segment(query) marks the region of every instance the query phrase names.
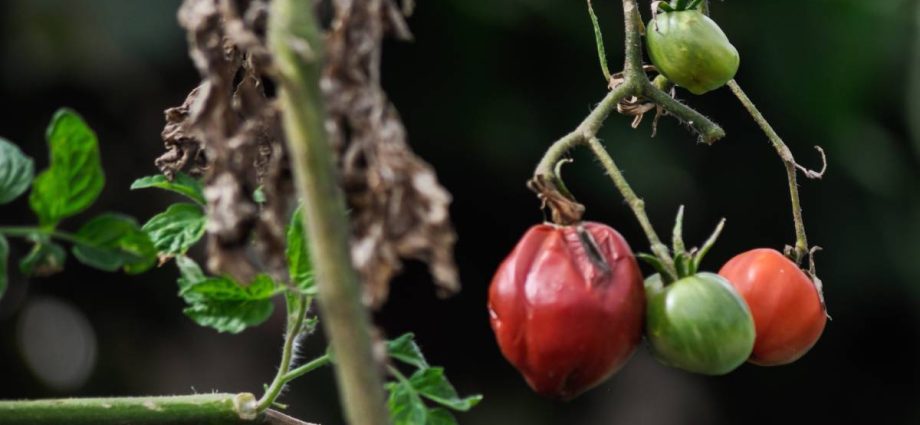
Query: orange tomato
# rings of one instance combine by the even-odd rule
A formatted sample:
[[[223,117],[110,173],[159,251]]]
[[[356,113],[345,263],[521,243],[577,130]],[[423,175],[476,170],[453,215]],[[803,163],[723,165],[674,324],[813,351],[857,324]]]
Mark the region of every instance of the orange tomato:
[[[798,359],[812,348],[823,332],[826,322],[826,313],[817,290],[811,279],[793,262],[776,250],[763,248],[748,251],[734,257],[723,266],[719,273],[733,285],[745,300],[750,308],[755,324],[756,338],[750,362],[762,366],[770,366],[788,364]]]

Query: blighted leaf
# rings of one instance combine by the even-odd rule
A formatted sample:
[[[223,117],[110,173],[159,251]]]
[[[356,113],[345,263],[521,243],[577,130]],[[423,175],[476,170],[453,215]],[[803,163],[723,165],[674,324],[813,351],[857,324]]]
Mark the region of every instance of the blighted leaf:
[[[174,256],[183,254],[204,235],[206,227],[206,218],[204,212],[200,206],[189,203],[178,203],[172,205],[165,211],[152,217],[142,228],[148,235],[158,252],[162,255]]]
[[[456,419],[452,413],[446,409],[438,407],[440,408],[429,409],[428,412],[426,425],[457,425]]]
[[[107,213],[94,218],[82,226],[76,234],[79,241],[73,248],[73,254],[81,262],[92,267],[107,271],[115,271],[122,267],[125,272],[132,274],[140,273],[147,270],[154,265],[156,258],[156,250],[146,233],[141,230],[133,218],[113,213]]]
[[[455,410],[463,411],[467,411],[473,407],[481,401],[482,395],[475,395],[463,398],[460,398],[457,393],[444,374],[444,369],[441,367],[431,367],[433,368],[420,369],[409,378],[409,381],[419,394],[432,401]]]
[[[96,135],[74,111],[67,109],[60,109],[55,115],[47,131],[47,136],[50,154],[50,166],[35,178],[29,200],[31,208],[39,217],[42,226],[53,227],[61,220],[79,213],[91,205],[102,191],[105,181],[101,163]]]
[[[17,146],[0,137],[0,204],[5,204],[10,202],[22,194],[30,185],[34,176],[34,163],[32,159],[23,154]]]
[[[427,408],[415,390],[405,381],[399,381],[386,384],[386,388],[389,392],[389,397],[387,403],[393,425],[413,425],[426,424],[427,416]]]
[[[1,300],[5,292],[8,284],[8,269],[9,247],[7,239],[2,235],[0,235],[0,298]]]
[[[387,342],[387,348],[390,357],[413,366],[420,369],[425,369],[429,367],[419,347],[414,340],[414,334],[410,333],[406,333],[397,338]]]
[[[19,267],[22,274],[31,277],[46,277],[57,273],[63,270],[67,256],[65,249],[45,236],[32,237],[33,246],[29,253],[20,260]]]
[[[133,190],[148,188],[157,188],[175,192],[183,195],[201,205],[207,204],[204,196],[202,183],[188,175],[180,172],[176,174],[172,181],[168,180],[164,175],[156,175],[139,178],[133,182],[130,188]]]
[[[305,233],[302,217],[302,206],[300,206],[294,211],[289,225],[286,231],[286,240],[287,244],[285,253],[289,268],[289,274],[293,284],[304,294],[315,294],[316,291],[314,281],[313,269],[307,244],[304,237]]]

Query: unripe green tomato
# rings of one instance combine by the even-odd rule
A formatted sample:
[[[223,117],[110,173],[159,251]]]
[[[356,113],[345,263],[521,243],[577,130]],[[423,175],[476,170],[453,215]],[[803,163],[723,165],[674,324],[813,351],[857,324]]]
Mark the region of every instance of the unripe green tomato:
[[[648,24],[646,33],[648,52],[652,62],[662,74],[677,85],[687,89],[694,94],[699,95],[721,87],[735,76],[740,63],[739,54],[724,33],[714,21],[697,10],[686,10],[661,13]]]
[[[701,272],[663,287],[660,275],[654,275],[646,279],[647,308],[646,333],[654,354],[663,363],[692,372],[710,375],[720,375],[728,373],[746,361],[752,352],[755,339],[755,328],[751,313],[745,302],[727,280],[716,274]]]

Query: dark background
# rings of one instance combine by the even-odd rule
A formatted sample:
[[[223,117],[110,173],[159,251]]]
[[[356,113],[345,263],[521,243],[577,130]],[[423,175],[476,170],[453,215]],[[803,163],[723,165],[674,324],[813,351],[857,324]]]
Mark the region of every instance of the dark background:
[[[826,148],[830,166],[824,181],[800,181],[810,240],[826,248],[818,258],[832,320],[814,350],[795,364],[770,369],[746,365],[725,377],[696,376],[657,364],[643,347],[622,371],[600,387],[569,403],[550,402],[533,394],[498,351],[488,325],[485,301],[490,275],[528,227],[543,220],[537,200],[523,185],[547,145],[576,125],[605,93],[584,2],[554,0],[421,0],[412,21],[416,42],[387,44],[384,65],[385,86],[403,115],[415,151],[432,163],[454,198],[452,212],[459,238],[457,257],[465,290],[447,302],[436,299],[423,265],[411,264],[395,282],[390,302],[375,318],[390,336],[413,330],[432,364],[444,365],[461,393],[484,393],[484,403],[459,419],[465,424],[629,424],[920,423],[920,185],[920,9],[916,0],[715,1],[713,15],[743,55],[738,79],[805,165],[819,166],[814,144]],[[55,108],[68,105],[81,112],[99,135],[108,184],[99,202],[89,211],[63,225],[69,229],[101,210],[121,210],[144,221],[176,199],[166,193],[128,191],[134,178],[155,173],[153,160],[161,151],[162,109],[180,103],[198,80],[174,17],[179,1],[67,0],[2,0],[0,10],[0,135],[20,145],[43,169],[47,164],[43,131]],[[281,317],[234,337],[196,326],[182,315],[172,265],[137,277],[100,273],[69,260],[66,273],[29,281],[15,274],[0,307],[0,398],[260,391],[273,376],[281,341]],[[663,120],[657,137],[651,140],[648,121],[634,131],[626,118],[613,115],[600,134],[646,204],[658,231],[665,233],[679,204],[687,204],[686,237],[701,241],[720,217],[728,217],[728,228],[704,265],[713,270],[737,252],[759,246],[780,248],[794,239],[783,167],[767,141],[726,88],[698,98],[681,91],[679,96],[723,125],[729,136],[712,147],[695,144],[693,136],[671,120]],[[588,208],[587,218],[614,225],[639,250],[647,245],[633,217],[593,159],[579,151],[566,171],[570,187]],[[296,381],[282,399],[297,417],[324,424],[341,424],[331,371],[323,370]],[[621,62],[622,19],[619,1],[596,1],[613,69]],[[27,224],[32,220],[24,197],[0,211],[0,225]],[[304,358],[320,354],[324,343],[319,335],[300,348]],[[14,241],[13,258],[20,258],[28,247]]]

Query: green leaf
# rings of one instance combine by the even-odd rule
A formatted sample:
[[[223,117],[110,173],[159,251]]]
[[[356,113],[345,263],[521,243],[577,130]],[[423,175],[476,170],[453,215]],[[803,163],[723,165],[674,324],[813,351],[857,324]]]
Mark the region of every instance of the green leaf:
[[[258,275],[250,285],[245,287],[226,277],[208,277],[194,261],[184,256],[178,256],[176,262],[180,272],[179,284],[180,294],[189,305],[183,312],[201,326],[214,328],[220,332],[238,333],[249,327],[261,324],[271,316],[274,306],[270,299],[282,288],[266,275]]]
[[[482,400],[482,395],[475,395],[463,398],[459,397],[456,391],[444,375],[444,370],[441,366],[418,370],[408,379],[412,386],[419,394],[428,399],[451,409],[462,411],[468,411]]]
[[[2,235],[0,235],[0,298],[1,300],[5,292],[8,284],[8,274],[9,246],[6,238]]]
[[[130,189],[134,190],[148,188],[157,188],[175,192],[183,195],[201,205],[206,205],[202,183],[198,180],[184,173],[177,173],[172,182],[162,175],[156,175],[139,178],[132,183]]]
[[[115,271],[122,267],[128,274],[135,274],[143,272],[152,267],[156,261],[156,250],[146,233],[141,230],[133,218],[113,213],[108,213],[99,216],[84,224],[76,234],[79,241],[73,248],[73,254],[81,263],[106,271]]]
[[[5,139],[0,138],[0,204],[5,204],[10,202],[26,191],[31,183],[34,176],[34,161],[30,158],[24,155],[18,147]]]
[[[199,325],[212,328],[220,332],[225,332],[235,334],[241,332],[249,327],[256,326],[267,320],[272,314],[274,305],[268,300],[260,301],[247,301],[194,304],[184,309],[183,313],[185,314]]]
[[[386,384],[386,388],[389,392],[389,397],[387,403],[393,425],[415,425],[426,424],[428,410],[424,403],[416,392],[407,381],[399,381]]]
[[[252,195],[253,199],[254,202],[258,204],[264,204],[267,200],[264,190],[263,186],[259,186],[254,190]]]
[[[105,181],[96,136],[77,113],[68,109],[62,109],[56,113],[47,131],[47,136],[50,153],[50,166],[34,179],[29,200],[31,208],[39,217],[41,224],[46,227],[54,227],[63,219],[74,215],[84,210],[94,202],[102,191]]]
[[[388,342],[387,347],[389,355],[392,358],[420,369],[427,369],[429,365],[423,355],[419,347],[415,342],[413,333],[406,333]]]
[[[29,253],[20,260],[19,267],[22,274],[28,276],[46,277],[57,273],[63,270],[67,257],[65,249],[46,236],[36,235],[30,238],[33,242],[33,246]]]
[[[304,237],[305,230],[302,218],[302,204],[294,211],[286,232],[286,256],[288,264],[290,277],[294,285],[304,294],[316,294],[313,270],[309,250]]]
[[[206,217],[201,207],[195,204],[187,203],[178,203],[172,205],[165,211],[151,218],[141,229],[147,234],[160,254],[165,254],[171,256],[182,255],[204,235],[206,224]]]
[[[429,409],[427,416],[427,421],[425,425],[456,425],[458,424],[456,419],[452,413],[446,409],[438,407],[440,408]]]

